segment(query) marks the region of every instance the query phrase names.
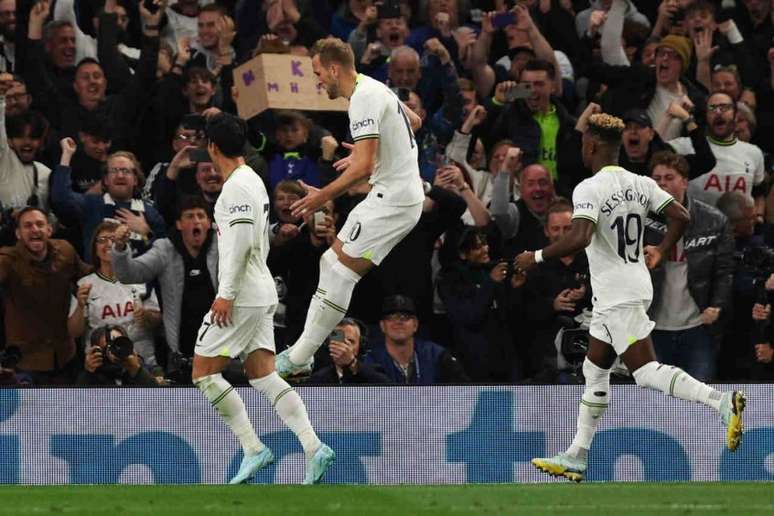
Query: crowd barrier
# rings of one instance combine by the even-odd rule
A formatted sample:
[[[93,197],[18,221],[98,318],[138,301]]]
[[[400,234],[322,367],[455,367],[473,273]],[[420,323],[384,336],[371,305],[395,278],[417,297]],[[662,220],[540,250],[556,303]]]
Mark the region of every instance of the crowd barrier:
[[[397,387],[299,387],[319,436],[336,451],[338,459],[326,478],[326,483],[435,484],[541,482],[550,480],[529,466],[530,458],[553,454],[564,449],[572,439],[582,386],[459,386]],[[194,388],[135,389],[128,388],[42,389],[0,389],[0,484],[130,483],[222,483],[236,473],[242,454],[238,443],[203,396]],[[707,408],[628,385],[613,386],[610,406],[602,421],[590,455],[588,480],[600,481],[774,480],[774,385],[739,385],[748,395],[747,428],[741,448],[734,454],[727,452],[718,414]],[[267,401],[251,388],[238,388],[260,437],[273,451],[277,460],[256,477],[258,483],[298,483],[303,477],[303,453],[293,434],[282,425]]]

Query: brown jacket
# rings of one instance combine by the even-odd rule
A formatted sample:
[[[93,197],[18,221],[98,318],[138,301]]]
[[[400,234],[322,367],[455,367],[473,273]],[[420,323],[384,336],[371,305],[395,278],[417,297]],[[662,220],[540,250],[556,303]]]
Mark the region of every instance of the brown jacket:
[[[81,261],[74,248],[67,241],[51,239],[48,244],[48,255],[42,263],[35,261],[20,241],[13,247],[0,247],[0,281],[3,291],[6,344],[20,347],[22,357],[17,369],[33,371],[55,371],[67,363],[75,356],[75,346],[67,331],[67,322],[71,297],[74,283],[80,278],[91,272],[91,267]]]

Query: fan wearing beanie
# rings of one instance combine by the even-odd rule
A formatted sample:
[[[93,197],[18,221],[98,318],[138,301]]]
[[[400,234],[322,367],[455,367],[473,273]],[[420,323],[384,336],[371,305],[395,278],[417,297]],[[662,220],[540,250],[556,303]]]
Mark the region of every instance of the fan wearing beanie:
[[[681,106],[690,112],[693,106],[688,98],[686,88],[681,82],[682,75],[689,67],[693,53],[693,43],[687,38],[675,35],[668,35],[661,40],[656,49],[655,60],[656,88],[655,94],[647,108],[647,112],[651,119],[656,122],[655,126],[664,140],[672,139],[682,135],[683,125],[681,121],[672,118],[671,123],[660,123],[662,118],[668,115],[669,106],[674,102]]]

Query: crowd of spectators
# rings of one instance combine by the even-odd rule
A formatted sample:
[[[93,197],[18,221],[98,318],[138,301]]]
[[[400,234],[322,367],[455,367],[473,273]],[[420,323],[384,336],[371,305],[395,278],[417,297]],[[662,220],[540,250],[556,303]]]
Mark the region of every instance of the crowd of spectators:
[[[705,381],[771,381],[774,377],[770,297],[774,291],[774,137],[774,0],[0,0],[0,297],[3,313],[0,384],[152,385],[190,382],[191,360],[199,326],[217,291],[218,267],[213,208],[225,180],[205,152],[205,119],[221,111],[237,113],[233,69],[263,52],[308,55],[315,41],[330,34],[351,43],[359,71],[385,82],[424,122],[415,136],[426,197],[420,222],[386,259],[357,285],[348,315],[318,353],[310,384],[548,383],[576,381],[593,296],[585,253],[548,260],[528,275],[514,272],[513,257],[560,239],[571,227],[573,188],[590,174],[581,161],[581,134],[590,115],[607,111],[626,122],[619,162],[630,171],[649,176],[691,211],[691,223],[669,258],[652,272],[654,341],[658,357]],[[347,113],[297,109],[265,111],[250,119],[246,159],[272,194],[269,264],[281,299],[274,321],[278,352],[299,337],[318,278],[318,263],[352,208],[366,196],[369,184],[359,184],[317,213],[294,218],[289,205],[305,195],[304,185],[321,186],[337,177],[333,162],[349,153]],[[656,244],[666,227],[655,215],[640,228],[620,228],[625,239]],[[240,370],[224,372],[239,380]]]

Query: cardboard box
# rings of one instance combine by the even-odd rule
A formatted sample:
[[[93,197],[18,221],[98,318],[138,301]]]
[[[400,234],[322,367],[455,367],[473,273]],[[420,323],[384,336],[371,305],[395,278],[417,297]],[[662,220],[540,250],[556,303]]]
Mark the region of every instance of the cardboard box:
[[[324,88],[319,83],[313,71],[311,58],[286,54],[261,54],[233,70],[234,82],[238,92],[237,106],[239,116],[244,119],[248,119],[268,109],[288,109],[330,111],[347,111],[349,100],[342,98],[330,100]]]

